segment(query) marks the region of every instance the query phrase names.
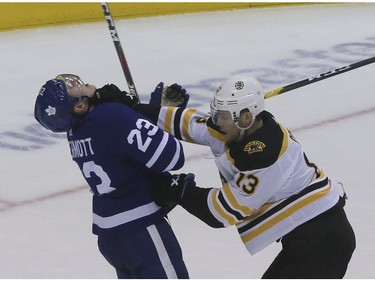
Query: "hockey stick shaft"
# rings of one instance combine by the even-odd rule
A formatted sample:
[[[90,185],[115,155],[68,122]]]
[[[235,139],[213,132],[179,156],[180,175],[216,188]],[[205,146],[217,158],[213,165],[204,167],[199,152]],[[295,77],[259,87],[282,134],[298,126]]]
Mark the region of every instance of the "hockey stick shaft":
[[[129,89],[130,93],[135,95],[139,98],[128,64],[121,44],[120,39],[113,20],[108,4],[109,3],[103,2],[101,4],[105,18],[107,22],[108,26],[113,42],[123,70]]]
[[[329,71],[309,78],[302,80],[296,82],[276,89],[265,93],[265,97],[266,99],[271,97],[276,96],[281,94],[301,87],[335,76],[355,69],[375,62],[375,57],[374,57],[367,59],[348,65]]]

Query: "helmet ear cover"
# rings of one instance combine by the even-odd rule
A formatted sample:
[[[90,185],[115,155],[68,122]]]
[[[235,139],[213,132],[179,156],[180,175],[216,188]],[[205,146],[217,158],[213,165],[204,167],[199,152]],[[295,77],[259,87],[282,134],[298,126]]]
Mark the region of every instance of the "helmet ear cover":
[[[81,99],[68,96],[67,88],[63,80],[59,79],[53,79],[48,81],[41,87],[35,103],[34,114],[35,119],[44,127],[54,132],[67,132],[75,125],[79,117],[73,113],[73,106]]]

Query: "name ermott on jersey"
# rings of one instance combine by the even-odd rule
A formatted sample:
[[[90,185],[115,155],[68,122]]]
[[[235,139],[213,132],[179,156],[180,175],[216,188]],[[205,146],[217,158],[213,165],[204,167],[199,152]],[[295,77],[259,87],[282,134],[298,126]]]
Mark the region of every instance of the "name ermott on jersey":
[[[92,148],[91,142],[91,138],[87,138],[85,139],[69,141],[69,144],[71,151],[72,158],[82,157],[86,157],[90,155],[94,155],[94,152]]]

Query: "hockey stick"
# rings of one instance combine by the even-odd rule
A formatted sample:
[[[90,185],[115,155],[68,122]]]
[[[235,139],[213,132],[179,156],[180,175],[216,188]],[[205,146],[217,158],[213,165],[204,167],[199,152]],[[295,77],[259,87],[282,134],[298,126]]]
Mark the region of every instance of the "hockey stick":
[[[375,57],[371,57],[373,58],[366,59],[352,64],[335,69],[315,76],[284,86],[271,91],[265,93],[265,97],[266,99],[271,97],[276,96],[281,94],[301,87],[307,85],[335,76],[346,72],[375,62]]]
[[[133,94],[139,98],[128,64],[122,48],[118,33],[115,26],[111,13],[109,9],[108,3],[104,2],[101,3],[101,4],[103,11],[105,17],[108,24],[108,27],[118,56],[125,76],[129,89],[130,93]]]

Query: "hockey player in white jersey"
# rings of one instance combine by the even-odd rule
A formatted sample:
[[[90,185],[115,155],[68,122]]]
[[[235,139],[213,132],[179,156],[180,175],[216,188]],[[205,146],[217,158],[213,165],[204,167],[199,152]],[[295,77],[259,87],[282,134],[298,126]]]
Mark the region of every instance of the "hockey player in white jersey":
[[[262,278],[343,278],[355,247],[355,235],[344,211],[345,195],[341,185],[329,177],[316,165],[310,162],[299,143],[287,129],[265,110],[264,91],[255,77],[231,77],[218,88],[211,103],[211,114],[206,114],[193,109],[186,109],[174,107],[161,107],[156,121],[159,127],[170,133],[179,139],[198,144],[210,146],[223,183],[223,187],[200,188],[195,185],[193,174],[174,175],[173,178],[166,177],[158,187],[155,196],[157,203],[175,202],[209,225],[217,228],[235,225],[245,246],[251,254],[255,254],[277,240],[282,242],[282,250],[264,274]],[[187,94],[181,91],[181,97]]]

